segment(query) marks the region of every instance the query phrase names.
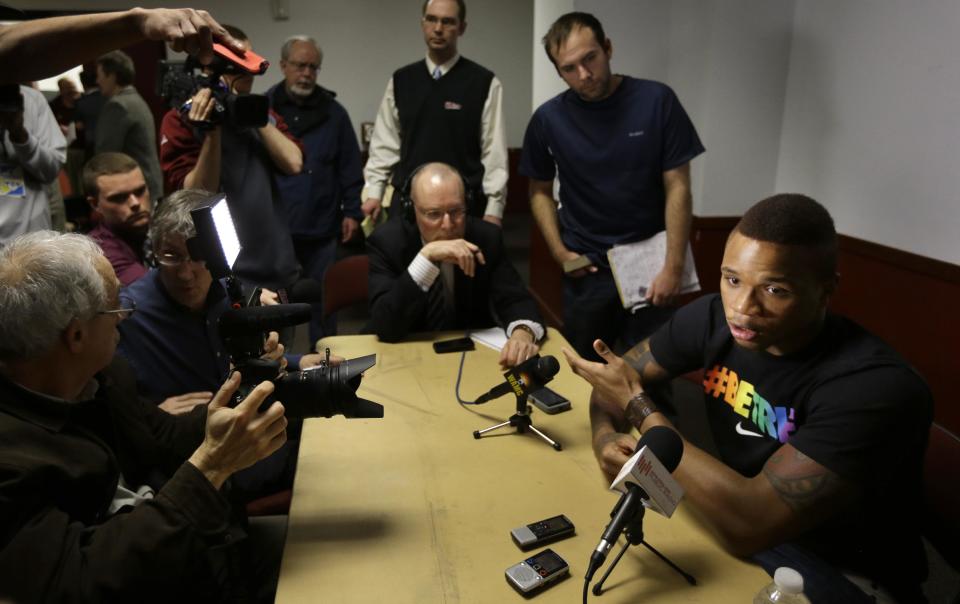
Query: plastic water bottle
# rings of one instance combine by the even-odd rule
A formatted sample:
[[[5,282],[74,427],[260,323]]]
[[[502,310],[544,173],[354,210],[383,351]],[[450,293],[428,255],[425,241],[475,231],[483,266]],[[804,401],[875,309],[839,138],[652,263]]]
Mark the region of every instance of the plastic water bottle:
[[[810,600],[803,595],[803,577],[796,571],[787,567],[779,567],[774,574],[774,581],[762,589],[754,598],[753,604],[810,604]]]

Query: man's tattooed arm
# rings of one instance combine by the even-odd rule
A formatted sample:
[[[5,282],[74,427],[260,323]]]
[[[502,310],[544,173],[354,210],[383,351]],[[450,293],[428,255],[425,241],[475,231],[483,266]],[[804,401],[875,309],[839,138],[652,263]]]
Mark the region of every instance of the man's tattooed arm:
[[[796,512],[833,513],[848,503],[855,493],[855,488],[836,474],[807,456],[790,445],[785,445],[775,452],[767,461],[763,469],[763,473],[782,500]]]
[[[640,376],[642,384],[647,384],[669,379],[671,377],[666,370],[657,363],[650,349],[649,339],[645,339],[633,347],[625,353],[622,358],[624,362],[634,369]]]

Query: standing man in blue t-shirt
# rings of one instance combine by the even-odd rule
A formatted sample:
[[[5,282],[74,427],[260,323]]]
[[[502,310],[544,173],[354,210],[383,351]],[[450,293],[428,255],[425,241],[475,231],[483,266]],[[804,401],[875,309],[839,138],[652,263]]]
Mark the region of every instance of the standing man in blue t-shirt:
[[[612,46],[599,21],[591,14],[575,12],[560,16],[543,39],[545,50],[569,89],[538,107],[526,130],[520,172],[530,178],[531,209],[555,261],[568,267],[564,280],[564,333],[580,355],[596,359],[591,343],[598,338],[631,346],[644,338],[672,314],[669,306],[679,291],[691,220],[690,161],[705,150],[694,127],[673,91],[665,84],[610,73]],[[666,229],[667,251],[663,266],[646,294],[651,304],[632,314],[622,306],[605,254],[612,246],[646,239]],[[553,180],[559,174],[560,185],[559,205],[553,194]],[[583,256],[588,265],[577,269],[572,262]]]

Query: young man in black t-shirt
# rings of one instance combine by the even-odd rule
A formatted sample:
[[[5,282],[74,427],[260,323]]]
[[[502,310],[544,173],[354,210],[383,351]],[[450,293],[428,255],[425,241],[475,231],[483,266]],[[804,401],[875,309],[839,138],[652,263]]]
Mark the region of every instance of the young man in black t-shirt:
[[[627,432],[671,424],[644,390],[649,385],[697,369],[704,369],[703,389],[708,421],[718,449],[719,460],[688,443],[675,474],[692,504],[733,554],[753,557],[771,572],[778,565],[792,566],[805,575],[806,593],[815,602],[871,601],[843,575],[873,583],[900,602],[924,601],[918,586],[927,571],[917,523],[910,512],[893,517],[896,501],[918,502],[923,454],[932,414],[932,401],[926,384],[892,349],[853,322],[827,312],[827,302],[836,285],[837,237],[829,213],[813,199],[790,193],[769,198],[750,208],[728,239],[723,259],[720,295],[706,296],[682,309],[647,341],[617,358],[600,339],[594,345],[607,364],[588,362],[565,349],[573,370],[594,385],[591,403],[594,449],[604,473],[614,475],[632,453],[637,440]]]

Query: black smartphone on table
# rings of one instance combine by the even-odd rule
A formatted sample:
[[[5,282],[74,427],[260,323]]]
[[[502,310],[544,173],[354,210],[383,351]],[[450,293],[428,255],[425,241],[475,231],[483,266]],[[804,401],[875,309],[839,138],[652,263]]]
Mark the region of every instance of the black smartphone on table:
[[[454,339],[437,341],[433,343],[433,347],[436,353],[441,354],[446,353],[468,351],[475,349],[475,342],[469,337],[462,337]]]

